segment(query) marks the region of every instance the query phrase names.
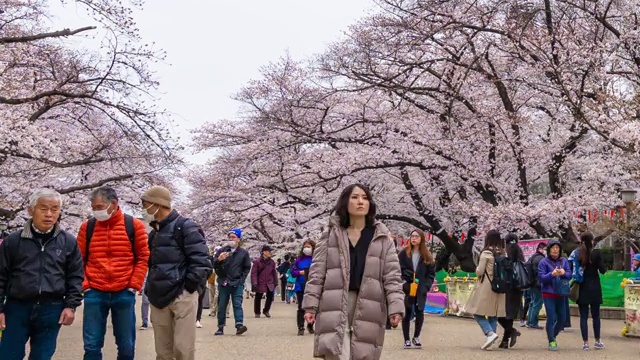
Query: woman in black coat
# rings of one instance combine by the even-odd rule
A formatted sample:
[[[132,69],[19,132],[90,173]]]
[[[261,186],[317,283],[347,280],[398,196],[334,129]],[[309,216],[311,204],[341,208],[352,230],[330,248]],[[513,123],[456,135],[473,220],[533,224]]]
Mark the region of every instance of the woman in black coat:
[[[412,345],[420,349],[421,345],[419,338],[424,321],[424,312],[426,297],[434,281],[435,275],[435,263],[432,255],[426,245],[426,237],[425,233],[419,230],[414,230],[410,236],[410,242],[398,255],[403,281],[403,290],[405,294],[405,316],[402,322],[402,326],[405,343],[405,348],[410,348]],[[415,316],[415,329],[413,339],[409,339],[410,324],[412,312]],[[417,283],[417,290],[415,296],[410,296],[411,283]]]
[[[579,288],[579,295],[577,303],[580,311],[580,327],[583,340],[583,350],[589,350],[588,335],[588,322],[589,310],[591,310],[595,340],[594,349],[603,349],[605,345],[601,342],[600,335],[601,326],[600,315],[600,306],[603,302],[602,289],[599,274],[606,274],[606,269],[602,255],[600,251],[593,248],[594,238],[591,233],[586,232],[580,235],[581,245],[576,256],[580,264],[580,269],[573,269],[581,272],[583,278]]]
[[[522,306],[523,294],[521,290],[513,289],[507,292],[505,297],[506,301],[505,308],[507,317],[498,319],[499,324],[504,328],[504,332],[502,340],[499,347],[505,349],[511,348],[515,346],[518,338],[521,334],[518,330],[514,328],[514,320],[519,319],[523,310]],[[518,245],[518,240],[516,234],[510,233],[505,237],[507,257],[513,262],[517,262],[516,261],[524,263],[524,255],[521,249]]]

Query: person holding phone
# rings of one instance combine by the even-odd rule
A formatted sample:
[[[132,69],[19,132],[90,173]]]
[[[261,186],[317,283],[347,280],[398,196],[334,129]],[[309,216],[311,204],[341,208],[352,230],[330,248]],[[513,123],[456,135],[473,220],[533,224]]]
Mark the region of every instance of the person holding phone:
[[[236,335],[242,335],[248,330],[244,323],[244,318],[242,305],[244,285],[252,265],[248,251],[240,247],[240,242],[242,237],[242,233],[241,229],[235,229],[229,232],[227,244],[214,255],[214,268],[218,277],[219,288],[218,319],[218,329],[214,335],[219,336],[224,335],[224,329],[226,322],[226,309],[230,300],[232,303],[236,331]]]
[[[547,317],[545,329],[546,329],[549,345],[549,351],[558,351],[557,336],[564,328],[566,317],[570,315],[566,313],[565,301],[568,295],[562,288],[562,280],[571,280],[572,274],[568,260],[561,255],[561,246],[559,240],[551,240],[547,245],[547,257],[540,261],[538,268],[538,272],[540,281],[543,300]]]

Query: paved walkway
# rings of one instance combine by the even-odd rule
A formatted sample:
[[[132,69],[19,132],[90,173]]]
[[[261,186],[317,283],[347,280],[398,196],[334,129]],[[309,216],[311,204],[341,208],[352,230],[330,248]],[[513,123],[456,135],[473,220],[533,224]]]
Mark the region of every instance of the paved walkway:
[[[245,314],[249,315],[246,320],[249,331],[243,336],[227,335],[220,337],[213,337],[216,327],[215,319],[208,316],[208,310],[204,310],[203,328],[198,330],[196,359],[245,359],[290,360],[312,359],[313,338],[309,334],[302,337],[296,336],[295,314],[296,304],[287,305],[277,301],[274,305],[271,319],[262,318],[257,319],[252,316],[252,300],[245,304]],[[402,334],[400,329],[388,331],[382,359],[395,359],[400,357],[404,360],[421,359],[473,360],[494,359],[506,350],[495,349],[489,353],[479,350],[483,337],[477,325],[471,320],[427,315],[422,340],[424,348],[408,350],[402,348]],[[581,341],[579,329],[579,319],[573,318],[574,327],[559,336],[560,351],[551,354],[546,348],[546,339],[544,331],[521,329],[523,336],[515,348],[508,351],[509,355],[513,355],[521,359],[567,359],[579,356],[583,359],[638,359],[640,355],[639,343],[637,339],[622,338],[619,333],[623,325],[621,321],[603,321],[603,340],[607,346],[606,350],[585,352],[581,351]],[[82,360],[82,311],[78,308],[78,319],[73,326],[64,328],[60,335],[58,349],[54,360]],[[144,331],[138,331],[136,360],[155,360],[152,329]],[[108,329],[104,353],[105,360],[116,359],[116,351],[113,337]]]

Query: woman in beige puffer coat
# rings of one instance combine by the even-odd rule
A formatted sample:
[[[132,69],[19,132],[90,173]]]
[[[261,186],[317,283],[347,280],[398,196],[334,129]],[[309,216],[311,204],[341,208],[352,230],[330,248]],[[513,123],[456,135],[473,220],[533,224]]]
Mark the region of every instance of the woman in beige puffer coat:
[[[380,358],[384,341],[387,313],[396,327],[404,315],[404,298],[400,268],[396,251],[388,237],[389,231],[382,223],[375,221],[375,204],[368,189],[362,185],[352,185],[343,190],[334,210],[335,215],[331,219],[329,227],[316,246],[305,290],[303,305],[306,322],[315,324],[314,357],[335,360],[375,360]]]

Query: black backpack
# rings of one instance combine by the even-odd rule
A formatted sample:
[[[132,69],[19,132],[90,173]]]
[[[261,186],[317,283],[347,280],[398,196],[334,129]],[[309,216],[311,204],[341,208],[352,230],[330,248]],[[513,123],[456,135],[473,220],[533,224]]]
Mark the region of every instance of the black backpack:
[[[499,254],[494,257],[493,280],[489,277],[485,268],[485,274],[491,283],[492,291],[496,293],[506,293],[510,290],[514,288],[514,282],[515,278],[514,273],[513,262],[507,257],[503,255]]]
[[[526,265],[522,262],[518,261],[513,261],[514,278],[515,276],[514,283],[514,289],[522,291],[529,289],[532,285],[531,284],[531,279],[532,277],[527,269]]]
[[[124,217],[126,232],[131,244],[134,259],[136,258],[135,239],[135,234],[134,221],[132,216],[125,214],[124,213]],[[97,220],[94,217],[88,220],[86,231],[85,263],[88,263],[89,259],[89,254],[90,244]]]
[[[531,256],[525,264],[525,267],[527,272],[529,276],[529,287],[537,286],[538,284],[538,270],[536,266],[535,268],[533,263],[536,257],[541,256],[537,251],[535,254]]]

